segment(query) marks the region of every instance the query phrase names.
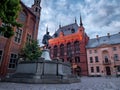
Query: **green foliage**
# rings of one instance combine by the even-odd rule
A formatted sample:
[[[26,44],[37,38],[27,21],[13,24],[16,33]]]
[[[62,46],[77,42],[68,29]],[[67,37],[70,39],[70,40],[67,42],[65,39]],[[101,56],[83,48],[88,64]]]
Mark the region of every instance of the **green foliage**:
[[[40,57],[42,53],[39,47],[38,42],[38,41],[33,40],[29,43],[26,43],[25,47],[23,48],[21,54],[24,59],[32,61],[39,59],[37,58]]]
[[[10,38],[12,35],[13,37],[14,31],[13,30],[13,26],[21,27],[20,26],[22,25],[18,23],[17,24],[16,20],[18,16],[20,9],[21,11],[20,0],[0,0],[0,20],[6,25],[4,27],[0,28],[0,30],[4,33],[5,37]]]

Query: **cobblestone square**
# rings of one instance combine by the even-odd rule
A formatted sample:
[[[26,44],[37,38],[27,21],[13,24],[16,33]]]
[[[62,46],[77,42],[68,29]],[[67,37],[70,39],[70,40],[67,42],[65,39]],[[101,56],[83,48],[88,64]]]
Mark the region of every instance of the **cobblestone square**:
[[[82,76],[81,81],[80,83],[66,84],[26,84],[18,83],[14,83],[0,82],[0,90],[120,90],[120,78],[114,77],[83,77]]]

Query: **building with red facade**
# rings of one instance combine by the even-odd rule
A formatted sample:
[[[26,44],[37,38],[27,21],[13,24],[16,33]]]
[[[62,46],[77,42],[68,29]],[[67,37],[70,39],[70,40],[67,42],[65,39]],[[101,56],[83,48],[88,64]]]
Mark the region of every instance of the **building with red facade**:
[[[19,56],[20,51],[21,49],[25,44],[25,43],[30,41],[31,40],[37,40],[38,29],[40,17],[41,8],[40,6],[41,0],[34,0],[34,3],[31,8],[27,7],[21,0],[20,2],[22,9],[20,13],[19,14],[17,21],[22,24],[24,25],[20,28],[14,27],[13,26],[15,34],[10,38],[8,38],[4,37],[4,33],[0,32],[0,76],[4,76],[8,73],[11,73],[15,71],[16,69],[17,64]],[[4,25],[5,24],[0,21],[0,26]]]
[[[89,37],[87,35],[83,26],[81,16],[80,19],[80,25],[79,27],[77,23],[75,19],[75,23],[61,27],[60,25],[59,28],[55,33],[53,36],[53,38],[49,40],[49,46],[51,57],[52,59],[59,58],[64,62],[68,62],[67,61],[71,63],[73,72],[75,74],[84,76],[88,75],[87,58],[86,49],[85,47],[89,39]]]

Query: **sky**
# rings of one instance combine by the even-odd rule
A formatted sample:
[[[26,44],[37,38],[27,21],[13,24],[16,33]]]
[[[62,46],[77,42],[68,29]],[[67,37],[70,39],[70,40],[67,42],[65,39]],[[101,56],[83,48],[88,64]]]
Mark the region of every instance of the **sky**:
[[[39,30],[38,36],[39,44],[42,45],[41,43],[43,36],[46,32],[47,25],[51,36],[52,35],[53,35],[55,31],[59,28],[59,25],[63,26],[74,23],[76,17],[78,25],[79,25],[80,21],[80,15],[81,15],[83,23],[84,29],[85,27],[85,32],[87,33],[90,38],[90,39],[95,38],[96,38],[96,35],[103,36],[107,35],[107,33],[110,33],[111,35],[120,32],[120,1],[118,0],[41,0],[41,7],[42,7],[40,19]],[[31,6],[34,2],[34,0],[22,0],[28,7],[32,7]]]

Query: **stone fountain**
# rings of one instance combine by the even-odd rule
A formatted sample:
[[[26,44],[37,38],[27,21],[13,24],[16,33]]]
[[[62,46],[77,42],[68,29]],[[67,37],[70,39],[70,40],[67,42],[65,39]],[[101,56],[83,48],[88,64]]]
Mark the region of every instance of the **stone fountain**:
[[[80,78],[79,78],[71,73],[71,67],[70,63],[59,61],[61,60],[55,59],[57,60],[52,60],[49,55],[49,51],[50,50],[46,49],[42,51],[42,55],[41,56],[38,60],[34,61],[23,61],[19,63],[16,71],[14,74],[8,76],[4,79],[2,81],[12,82],[23,83],[38,83],[45,84],[43,83],[50,84],[67,83],[73,83],[80,82]]]

